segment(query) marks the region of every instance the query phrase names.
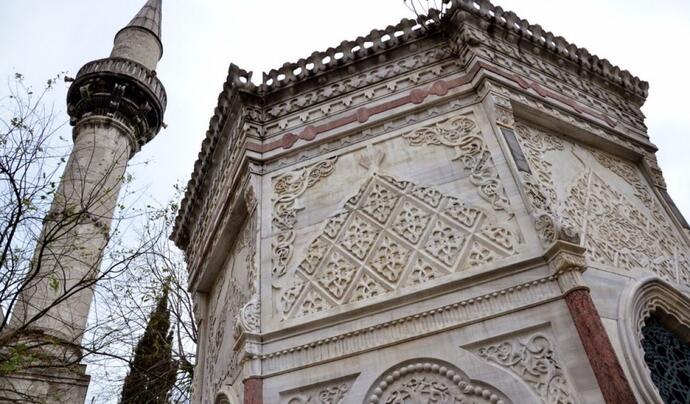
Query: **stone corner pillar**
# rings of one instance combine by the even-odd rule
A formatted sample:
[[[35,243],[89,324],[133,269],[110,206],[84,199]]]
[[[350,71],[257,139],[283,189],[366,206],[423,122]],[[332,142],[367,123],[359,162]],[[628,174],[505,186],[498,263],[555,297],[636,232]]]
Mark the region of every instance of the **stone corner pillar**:
[[[557,241],[546,251],[545,256],[549,265],[557,279],[567,306],[605,401],[610,404],[629,403],[636,403],[636,398],[625,375],[600,316],[592,299],[589,288],[581,275],[587,269],[585,255],[586,249],[574,243],[563,241]]]

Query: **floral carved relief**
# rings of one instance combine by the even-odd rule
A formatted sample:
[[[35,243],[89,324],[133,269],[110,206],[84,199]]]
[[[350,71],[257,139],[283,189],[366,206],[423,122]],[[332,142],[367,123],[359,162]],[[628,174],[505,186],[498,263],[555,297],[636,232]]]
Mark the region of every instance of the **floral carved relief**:
[[[516,338],[481,347],[476,351],[477,355],[489,362],[493,363],[510,371],[522,379],[540,399],[543,404],[568,404],[576,402],[573,395],[572,390],[562,369],[553,344],[547,336],[537,332],[525,339]]]
[[[479,208],[467,205],[456,197],[445,195],[433,188],[418,186],[410,182],[385,175],[373,174],[355,195],[347,200],[342,211],[336,213],[325,222],[322,233],[313,239],[295,273],[292,285],[285,289],[279,300],[279,309],[284,319],[306,316],[339,305],[360,301],[383,295],[397,289],[415,285],[450,274],[493,262],[515,254],[519,239],[512,229],[496,222],[495,218]]]
[[[456,117],[436,123],[431,126],[424,127],[402,135],[412,146],[431,145],[441,145],[454,148],[456,155],[453,159],[462,161],[465,167],[470,173],[470,182],[477,187],[480,196],[489,202],[494,209],[500,210],[509,208],[509,202],[495,168],[488,148],[475,122],[466,117]]]
[[[531,205],[536,212],[535,223],[537,230],[544,239],[560,237],[556,232],[565,230],[573,233],[577,242],[587,248],[587,256],[590,262],[613,266],[626,270],[645,270],[681,284],[690,285],[690,258],[686,244],[664,212],[656,196],[634,164],[600,150],[584,147],[521,123],[516,126],[516,133],[534,176],[526,174],[523,183]],[[552,163],[557,159],[572,166],[571,176],[566,179],[555,179],[552,170]],[[560,185],[562,195],[557,195],[555,183],[559,181],[567,182]]]
[[[664,218],[660,210],[659,206],[655,201],[649,188],[645,186],[640,173],[634,165],[614,156],[597,150],[593,150],[592,154],[602,166],[607,168],[617,175],[625,180],[634,190],[634,195],[650,210],[656,221],[663,222]]]
[[[535,221],[535,228],[543,244],[547,246],[559,239],[579,243],[579,234],[569,221],[558,212],[558,200],[552,175],[552,164],[543,157],[547,152],[564,150],[564,142],[557,137],[549,135],[535,128],[529,128],[521,123],[515,126],[516,136],[530,168],[532,172],[520,172],[524,192]]]
[[[325,382],[314,386],[310,386],[286,392],[281,393],[280,404],[346,404],[345,399],[350,390],[353,382],[357,375],[354,375],[334,381]]]
[[[273,183],[273,216],[272,223],[275,229],[279,230],[272,242],[273,256],[273,263],[272,274],[275,281],[286,273],[287,265],[292,255],[292,248],[295,235],[293,230],[296,223],[298,208],[295,201],[309,188],[313,186],[322,178],[331,174],[334,170],[337,157],[331,157],[302,169],[280,175]]]

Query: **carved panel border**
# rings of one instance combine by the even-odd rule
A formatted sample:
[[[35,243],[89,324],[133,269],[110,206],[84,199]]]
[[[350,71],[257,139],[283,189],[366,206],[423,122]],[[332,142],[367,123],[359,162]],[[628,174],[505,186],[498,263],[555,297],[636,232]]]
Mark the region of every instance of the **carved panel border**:
[[[312,164],[304,168],[282,174],[273,181],[273,201],[272,222],[273,226],[281,232],[276,234],[272,242],[272,273],[274,286],[277,286],[276,281],[286,273],[288,262],[292,254],[293,243],[295,235],[293,230],[297,220],[297,212],[296,199],[321,179],[330,175],[334,171],[337,155]]]
[[[444,96],[450,91],[473,81],[476,75],[482,70],[493,73],[507,80],[515,82],[522,88],[526,90],[532,89],[542,98],[554,100],[563,103],[574,110],[579,115],[588,115],[604,122],[613,129],[617,126],[617,121],[605,114],[582,105],[573,99],[565,97],[542,86],[538,82],[531,81],[498,67],[482,62],[477,62],[468,70],[466,74],[452,79],[439,79],[424,89],[418,88],[410,90],[407,94],[377,105],[359,108],[354,113],[317,125],[308,125],[298,133],[284,133],[280,139],[260,144],[246,142],[246,148],[251,151],[265,153],[282,148],[290,150],[299,139],[309,142],[314,140],[320,134],[355,122],[366,123],[371,117],[408,104],[420,104],[430,96]]]

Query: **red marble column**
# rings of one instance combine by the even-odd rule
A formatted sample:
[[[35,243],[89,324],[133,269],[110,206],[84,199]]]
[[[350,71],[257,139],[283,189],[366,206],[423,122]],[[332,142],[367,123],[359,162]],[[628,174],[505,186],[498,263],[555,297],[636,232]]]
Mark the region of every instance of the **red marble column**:
[[[263,404],[262,388],[262,384],[263,380],[259,378],[249,378],[244,381],[244,404]]]
[[[564,297],[596,378],[606,403],[613,404],[633,404],[637,402],[615,352],[588,290],[583,288],[569,291]]]

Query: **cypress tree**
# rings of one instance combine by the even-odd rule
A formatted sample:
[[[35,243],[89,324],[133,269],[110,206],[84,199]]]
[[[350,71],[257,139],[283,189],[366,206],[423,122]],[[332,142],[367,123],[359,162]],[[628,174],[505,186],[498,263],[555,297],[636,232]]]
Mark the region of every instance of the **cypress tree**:
[[[130,369],[123,386],[121,404],[161,404],[166,402],[172,388],[175,383],[178,364],[172,357],[172,331],[170,331],[170,314],[168,306],[168,291],[166,286],[157,301],[155,309],[151,314],[144,334],[138,342],[134,352],[134,357],[130,365]]]

